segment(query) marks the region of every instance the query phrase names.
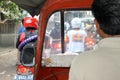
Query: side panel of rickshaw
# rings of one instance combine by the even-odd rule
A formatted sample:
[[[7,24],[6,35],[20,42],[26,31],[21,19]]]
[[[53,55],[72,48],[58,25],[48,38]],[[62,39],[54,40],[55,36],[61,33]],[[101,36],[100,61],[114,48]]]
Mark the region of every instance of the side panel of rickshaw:
[[[68,80],[69,72],[70,64],[66,66],[58,66],[54,65],[56,66],[50,65],[52,66],[48,65],[49,66],[43,65],[43,58],[42,60],[44,49],[44,45],[46,30],[48,25],[49,19],[55,12],[59,12],[61,16],[60,18],[62,19],[60,19],[61,23],[61,26],[65,25],[64,24],[64,17],[61,17],[64,16],[65,11],[76,10],[82,10],[82,11],[86,10],[90,11],[91,5],[93,1],[94,0],[46,0],[46,2],[43,6],[40,12],[39,30],[38,37],[37,47],[36,60],[35,69],[34,80]],[[61,47],[64,47],[64,39],[61,39]],[[62,49],[60,53],[65,53],[65,52],[64,48],[60,48]],[[61,34],[61,38],[64,35],[66,34]],[[62,27],[60,31],[64,30]],[[66,55],[66,57],[64,56],[66,59],[67,57]],[[62,57],[61,57],[62,59],[64,58]],[[57,59],[57,56],[56,57]]]

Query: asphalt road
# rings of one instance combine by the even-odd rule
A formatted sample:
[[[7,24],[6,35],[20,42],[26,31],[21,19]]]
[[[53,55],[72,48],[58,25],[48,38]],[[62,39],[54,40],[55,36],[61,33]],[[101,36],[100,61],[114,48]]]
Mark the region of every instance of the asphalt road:
[[[13,78],[16,72],[16,68],[17,54],[17,49],[13,48],[0,48],[0,80],[13,80]]]

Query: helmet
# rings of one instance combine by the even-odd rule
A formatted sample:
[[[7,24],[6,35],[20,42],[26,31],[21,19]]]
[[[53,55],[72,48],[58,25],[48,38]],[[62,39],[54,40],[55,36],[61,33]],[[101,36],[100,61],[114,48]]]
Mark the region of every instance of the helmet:
[[[37,29],[38,25],[38,20],[35,18],[31,17],[28,17],[24,18],[24,27],[27,28],[33,28]]]
[[[72,19],[71,24],[72,28],[80,28],[81,22],[80,18],[75,17],[75,18]]]

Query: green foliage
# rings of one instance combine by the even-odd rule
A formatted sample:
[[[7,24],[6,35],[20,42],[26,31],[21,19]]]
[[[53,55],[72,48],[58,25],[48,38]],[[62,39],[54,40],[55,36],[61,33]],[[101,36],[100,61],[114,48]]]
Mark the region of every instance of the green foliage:
[[[12,19],[16,20],[21,19],[26,16],[23,14],[23,11],[25,10],[22,9],[14,3],[9,0],[0,0],[0,12],[4,14],[5,19]]]

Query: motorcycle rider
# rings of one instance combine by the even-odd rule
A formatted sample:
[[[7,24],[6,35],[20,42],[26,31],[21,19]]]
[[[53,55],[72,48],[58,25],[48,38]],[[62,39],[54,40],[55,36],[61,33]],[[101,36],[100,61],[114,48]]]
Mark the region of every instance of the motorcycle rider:
[[[73,18],[71,22],[72,30],[70,30],[68,31],[66,36],[68,44],[68,51],[73,52],[79,52],[79,53],[84,51],[84,47],[85,39],[87,35],[88,34],[84,31],[86,30],[81,30],[81,26],[79,25],[81,25],[81,21],[80,18],[76,17],[74,18]]]
[[[36,18],[30,17],[25,17],[23,23],[23,24],[25,28],[27,30],[18,35],[18,38],[16,43],[16,47],[18,50],[18,47],[20,44],[22,42],[26,39],[32,36],[37,35],[38,30],[37,32],[38,24],[38,20]],[[19,60],[20,61],[19,57],[20,59],[20,56],[21,50],[18,54],[18,61],[19,63],[18,64],[20,64]]]
[[[54,29],[51,31],[50,35],[52,38],[53,39],[60,39],[61,38],[61,34],[57,34],[60,33],[60,28],[61,26],[59,21],[56,21],[54,25]]]
[[[24,18],[24,26],[26,30],[26,31],[21,33],[18,38],[16,45],[16,48],[18,48],[19,44],[23,41],[28,38],[34,33],[34,34],[38,34],[33,32],[37,31],[35,32],[37,32],[38,22],[39,21],[35,18],[31,17],[28,17]],[[28,33],[28,35],[25,35],[25,33]]]

